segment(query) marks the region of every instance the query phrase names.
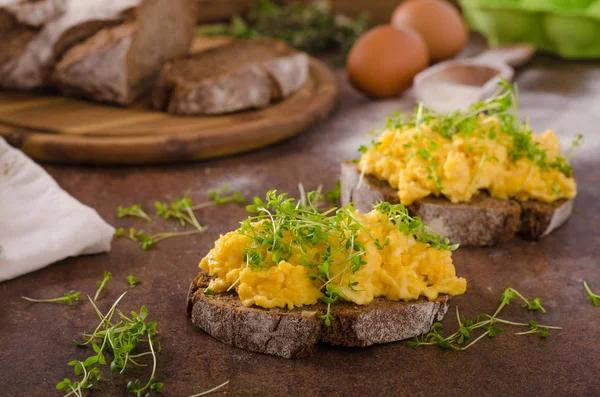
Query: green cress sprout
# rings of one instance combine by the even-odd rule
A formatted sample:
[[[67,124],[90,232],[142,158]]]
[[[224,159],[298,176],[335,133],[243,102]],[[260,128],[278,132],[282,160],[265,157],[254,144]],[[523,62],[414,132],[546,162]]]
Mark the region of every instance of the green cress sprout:
[[[97,286],[98,288],[94,296],[94,301],[98,301],[97,300],[101,292],[106,286],[107,282],[111,280],[112,276],[111,272],[105,271],[104,272],[103,280],[97,282]]]
[[[592,301],[594,306],[599,307],[600,307],[600,295],[593,293],[587,283],[584,280],[583,284],[585,289],[588,294],[587,298],[585,299]]]
[[[122,374],[128,366],[142,367],[148,365],[143,363],[145,357],[151,356],[152,360],[151,370],[148,381],[144,384],[138,379],[127,383],[127,389],[133,396],[148,396],[150,392],[161,392],[163,384],[156,381],[155,377],[157,364],[156,352],[160,352],[160,345],[156,339],[158,334],[157,323],[147,321],[148,309],[143,305],[138,313],[132,311],[128,317],[116,308],[127,292],[124,292],[105,314],[100,311],[92,299],[88,297],[89,301],[101,321],[92,333],[83,333],[85,341],[76,343],[82,347],[91,346],[93,353],[84,360],[73,360],[68,363],[73,369],[76,380],[65,378],[56,385],[56,389],[66,391],[65,397],[72,396],[82,397],[85,390],[89,390],[101,379],[103,366],[109,365],[110,371],[115,374]]]
[[[189,396],[190,397],[199,397],[204,396],[219,390],[220,389],[225,386],[229,383],[229,380],[209,390],[207,390],[203,392]]]
[[[472,105],[466,112],[439,113],[420,103],[410,115],[394,112],[393,116],[386,119],[385,129],[394,130],[401,134],[405,128],[413,128],[425,124],[446,139],[450,139],[457,134],[470,135],[476,133],[480,135],[484,134],[491,139],[497,139],[497,134],[494,128],[486,130],[482,128],[479,122],[480,115],[485,114],[497,117],[500,123],[500,130],[512,136],[513,142],[507,153],[512,162],[524,157],[532,161],[543,170],[556,169],[568,177],[572,176],[572,168],[569,162],[574,153],[574,149],[582,145],[584,136],[578,135],[567,152],[567,156],[558,156],[553,161],[548,160],[547,150],[541,147],[535,139],[527,122],[523,123],[519,120],[518,99],[518,91],[516,85],[512,85],[504,80],[499,83],[499,88],[495,94],[488,99]],[[435,174],[438,166],[431,154],[438,148],[434,141],[429,149],[422,149],[414,154],[429,161],[430,179],[435,179],[440,190],[444,188],[439,184],[439,177]],[[359,149],[360,153],[365,153],[369,147],[362,145]],[[373,142],[373,146],[377,147],[380,142]],[[405,147],[410,147],[413,143],[407,143]]]
[[[475,320],[467,319],[459,313],[458,307],[456,307],[456,313],[459,329],[454,333],[449,336],[445,337],[441,334],[442,328],[442,324],[439,322],[434,323],[430,332],[405,343],[407,346],[415,348],[426,346],[437,346],[445,349],[462,350],[466,350],[478,342],[485,337],[493,338],[504,330],[497,325],[510,325],[520,327],[527,327],[528,330],[515,333],[515,335],[525,335],[536,334],[543,339],[547,338],[551,329],[562,329],[561,327],[542,325],[533,320],[526,323],[515,322],[499,318],[498,316],[504,307],[509,304],[514,298],[518,298],[523,302],[522,307],[528,310],[546,312],[543,306],[541,298],[528,299],[516,290],[512,288],[507,288],[502,294],[500,304],[493,315],[485,314],[479,314]],[[473,339],[476,329],[481,329],[484,331]]]
[[[246,201],[246,197],[239,191],[230,192],[230,189],[228,185],[226,185],[221,188],[215,189],[209,191],[209,197],[210,201],[201,203],[193,206],[193,210],[205,208],[210,206],[221,205],[232,203],[237,203],[244,204]]]
[[[61,297],[45,299],[37,299],[23,296],[21,298],[31,302],[40,303],[65,303],[68,305],[72,305],[72,303],[78,301],[81,295],[80,291],[70,290],[72,291],[67,292]]]
[[[169,202],[155,201],[156,215],[166,220],[172,219],[176,221],[183,227],[190,225],[195,229],[178,232],[163,232],[151,234],[147,234],[142,230],[138,231],[134,228],[124,229],[126,228],[117,228],[113,236],[126,238],[137,243],[144,250],[148,250],[165,239],[189,235],[204,232],[206,227],[201,226],[194,213],[195,210],[214,205],[222,205],[230,203],[245,203],[246,199],[243,194],[239,191],[230,192],[229,187],[226,186],[209,191],[209,195],[210,201],[196,205],[195,206],[187,193],[182,197]],[[141,209],[138,204],[131,207],[125,207],[119,206],[118,211],[118,217],[121,218],[125,216],[137,216],[148,220],[152,220]]]
[[[127,276],[128,287],[131,288],[136,286],[139,282],[139,278],[131,274]]]
[[[245,267],[239,276],[249,269],[259,269],[274,266],[282,260],[287,260],[295,253],[300,254],[300,262],[305,266],[317,270],[316,274],[311,274],[311,278],[321,280],[324,295],[321,299],[327,306],[327,313],[319,317],[328,327],[335,318],[331,313],[331,305],[336,303],[340,298],[345,299],[343,292],[335,280],[342,279],[349,272],[353,274],[366,264],[364,257],[367,248],[357,239],[359,231],[367,235],[380,250],[390,243],[389,239],[380,241],[372,236],[357,219],[353,207],[349,205],[320,212],[317,207],[319,201],[324,198],[317,190],[306,194],[305,204],[272,190],[267,193],[264,201],[258,197],[246,208],[252,215],[242,222],[238,232],[251,240],[251,246],[245,250]],[[373,208],[389,217],[389,222],[393,222],[400,231],[436,249],[451,250],[456,249],[458,245],[450,245],[447,239],[443,239],[427,229],[419,218],[409,216],[405,207],[400,204],[381,203]],[[321,243],[325,248],[315,256],[305,255],[309,247]],[[343,265],[342,270],[334,274],[332,265]],[[272,254],[269,261],[263,254],[265,249]],[[284,232],[288,233],[292,238],[288,241],[283,240]],[[354,289],[358,283],[351,283],[348,287]],[[345,256],[340,260],[338,253]],[[238,278],[230,288],[238,282]]]
[[[135,204],[129,207],[118,206],[117,211],[117,217],[120,219],[128,216],[131,217],[136,217],[144,219],[150,222],[152,221],[148,214],[144,212],[139,204]]]
[[[336,205],[338,204],[341,196],[341,184],[339,180],[338,181],[337,179],[335,188],[330,190],[327,190],[324,195],[324,199],[331,204]]]

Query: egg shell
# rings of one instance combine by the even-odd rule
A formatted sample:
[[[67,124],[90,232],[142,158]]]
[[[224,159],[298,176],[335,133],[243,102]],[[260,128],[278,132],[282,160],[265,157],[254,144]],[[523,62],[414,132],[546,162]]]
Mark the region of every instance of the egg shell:
[[[413,29],[421,35],[427,44],[430,59],[435,62],[456,56],[464,47],[468,40],[468,30],[458,10],[453,6],[442,0],[410,0],[399,5],[392,14],[391,23],[394,27],[408,27]]]
[[[362,35],[355,43],[348,56],[346,68],[349,80],[357,89],[370,96],[377,97],[389,97],[397,95],[410,87],[414,76],[428,66],[429,60],[426,44],[418,34],[409,28],[395,28],[390,25],[383,25],[374,28]]]

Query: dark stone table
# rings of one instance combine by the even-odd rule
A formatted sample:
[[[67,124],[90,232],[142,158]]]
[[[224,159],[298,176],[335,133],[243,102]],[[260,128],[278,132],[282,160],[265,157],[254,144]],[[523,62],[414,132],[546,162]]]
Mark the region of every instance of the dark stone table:
[[[210,228],[203,234],[168,240],[146,253],[128,240],[114,240],[111,253],[67,259],[39,271],[0,284],[0,396],[42,396],[61,395],[53,388],[59,380],[73,374],[66,362],[86,356],[72,341],[82,332],[92,330],[98,320],[86,300],[72,306],[27,303],[19,296],[52,297],[74,288],[92,296],[104,269],[114,273],[108,292],[98,303],[105,311],[126,287],[125,277],[130,273],[140,277],[142,284],[129,291],[120,306],[125,312],[147,304],[150,318],[159,322],[161,349],[157,378],[165,383],[164,396],[186,396],[206,390],[229,380],[229,385],[216,394],[239,395],[349,396],[383,395],[444,395],[587,396],[600,395],[600,310],[584,299],[583,279],[600,293],[600,218],[598,209],[600,197],[600,170],[598,128],[600,124],[600,69],[598,63],[562,61],[541,55],[519,73],[518,80],[522,93],[522,114],[529,114],[535,131],[555,127],[565,146],[576,133],[585,133],[587,142],[574,161],[580,192],[576,200],[577,211],[564,227],[538,243],[516,240],[492,249],[460,249],[453,255],[458,274],[468,279],[468,293],[452,300],[450,311],[443,324],[449,330],[456,329],[455,304],[469,317],[496,309],[502,290],[510,285],[530,297],[542,296],[548,314],[529,313],[515,304],[507,308],[504,316],[520,321],[535,320],[564,327],[545,340],[532,336],[515,336],[509,327],[495,339],[485,339],[466,352],[446,351],[435,348],[414,350],[397,343],[358,349],[340,349],[320,344],[310,359],[290,361],[228,347],[193,327],[185,314],[186,293],[190,282],[197,273],[197,264],[220,234],[234,229],[245,216],[245,209],[234,205],[198,211],[198,219]],[[209,189],[228,184],[251,197],[275,188],[296,195],[299,181],[308,189],[334,187],[341,161],[357,156],[356,147],[371,139],[364,133],[383,124],[383,119],[395,109],[409,110],[414,102],[410,93],[394,100],[372,101],[357,94],[348,86],[340,70],[341,103],[328,121],[293,139],[259,151],[223,159],[182,165],[118,168],[45,166],[52,176],[73,196],[94,208],[114,226],[133,226],[150,231],[162,231],[164,223],[116,219],[116,206],[137,203],[152,211],[154,200],[174,198],[191,188],[191,197],[199,202]],[[119,378],[107,375],[93,396],[127,396],[126,381],[144,373],[132,371]]]

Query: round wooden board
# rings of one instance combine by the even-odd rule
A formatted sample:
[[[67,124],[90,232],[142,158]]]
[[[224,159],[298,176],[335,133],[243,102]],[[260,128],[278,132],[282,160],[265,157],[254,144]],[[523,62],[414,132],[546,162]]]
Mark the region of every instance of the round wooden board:
[[[324,118],[333,110],[337,101],[338,90],[334,75],[328,67],[311,57],[309,79],[300,90],[291,96],[266,108],[219,116],[179,117],[142,108],[122,108],[62,97],[19,93],[0,92],[0,135],[34,159],[45,162],[103,164],[138,164],[179,162],[212,158],[251,150],[266,146],[298,134]]]

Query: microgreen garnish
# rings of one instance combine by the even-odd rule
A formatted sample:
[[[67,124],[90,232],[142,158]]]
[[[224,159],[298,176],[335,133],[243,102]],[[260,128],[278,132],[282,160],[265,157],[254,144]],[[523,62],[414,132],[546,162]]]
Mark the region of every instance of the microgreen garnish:
[[[118,237],[123,237],[131,240],[137,242],[140,247],[144,250],[149,250],[155,245],[164,240],[170,238],[190,235],[200,233],[205,231],[207,227],[202,227],[204,228],[187,231],[179,232],[166,232],[149,235],[142,230],[138,231],[131,227],[127,233],[124,229],[117,229],[118,233],[114,234]]]
[[[245,202],[245,197],[238,191],[229,194],[229,188],[226,187],[215,191],[211,191],[210,196],[212,201],[195,206],[187,193],[182,197],[169,202],[155,201],[156,215],[161,217],[166,220],[173,219],[177,221],[181,226],[191,225],[196,230],[176,232],[163,232],[151,234],[147,234],[142,230],[138,231],[133,228],[126,229],[122,228],[115,229],[114,237],[123,237],[138,243],[141,248],[145,250],[149,250],[159,242],[169,238],[189,235],[204,232],[206,227],[201,226],[194,213],[194,210],[211,205],[218,205],[233,202]]]
[[[230,186],[226,185],[221,188],[211,190],[208,192],[210,201],[198,204],[193,206],[192,209],[195,210],[211,206],[218,205],[222,205],[232,203],[237,203],[244,204],[247,200],[245,196],[239,191],[230,192]]]
[[[527,331],[518,332],[514,335],[525,335],[536,334],[543,339],[547,338],[551,329],[562,329],[561,327],[542,325],[533,320],[526,323],[515,322],[503,319],[498,317],[503,308],[509,304],[513,299],[518,298],[523,302],[522,307],[529,310],[540,311],[546,314],[546,310],[543,308],[541,298],[528,299],[516,290],[512,288],[508,288],[501,294],[501,302],[493,315],[485,314],[479,314],[474,321],[460,315],[458,307],[456,307],[456,313],[459,329],[454,333],[449,336],[445,337],[441,334],[442,328],[442,324],[438,322],[434,323],[430,332],[405,343],[407,346],[415,348],[423,346],[438,346],[445,349],[466,350],[485,337],[493,338],[504,330],[498,326],[499,324],[520,327],[528,327]],[[484,331],[476,336],[474,334],[476,329],[481,329]]]
[[[406,207],[401,204],[392,204],[388,202],[381,202],[375,206],[378,211],[388,216],[396,225],[400,231],[407,235],[413,236],[417,240],[438,249],[444,249],[452,251],[456,250],[460,244],[450,244],[449,238],[443,238],[425,226],[420,217],[411,217]]]
[[[81,380],[73,380],[66,378],[57,384],[56,389],[69,391],[64,397],[73,395],[83,397],[83,391],[92,388],[95,382],[101,379],[101,368],[110,362],[109,368],[112,373],[122,374],[129,364],[139,367],[147,365],[140,362],[141,357],[152,356],[152,370],[146,383],[142,384],[139,379],[129,382],[126,387],[130,393],[136,396],[148,396],[150,392],[158,392],[162,390],[163,384],[156,381],[155,377],[157,364],[156,353],[160,351],[160,344],[155,340],[158,333],[156,322],[147,322],[147,308],[143,305],[138,313],[132,311],[129,318],[116,308],[126,293],[125,291],[115,302],[106,314],[102,314],[92,299],[88,297],[89,301],[100,319],[100,322],[93,332],[83,334],[85,341],[76,344],[83,347],[91,346],[94,353],[82,361],[76,360],[70,361],[68,365],[74,367],[74,374]],[[119,316],[117,320],[112,320],[115,314]],[[141,350],[144,346],[148,346],[146,351]],[[112,355],[112,362],[107,355]]]
[[[227,385],[229,382],[229,380],[209,390],[207,390],[203,392],[189,396],[190,397],[199,397],[207,395],[216,391]]]
[[[308,277],[322,282],[321,288],[324,294],[320,299],[327,304],[327,312],[320,317],[328,327],[335,318],[331,313],[331,307],[339,298],[346,299],[339,283],[344,280],[344,276],[356,273],[366,262],[364,258],[366,248],[359,238],[359,233],[367,236],[380,250],[390,244],[389,239],[381,241],[373,237],[357,217],[351,205],[330,209],[324,212],[319,212],[318,203],[324,197],[316,190],[303,195],[303,200],[299,201],[273,190],[268,192],[264,201],[257,196],[253,203],[245,208],[254,215],[242,222],[238,232],[251,240],[250,247],[245,250],[245,267],[242,272],[248,269],[258,270],[267,267],[275,266],[283,260],[289,260],[294,254],[298,254],[300,263],[313,270]],[[411,218],[403,205],[390,206],[387,202],[374,207],[384,215],[404,233],[435,248],[452,250],[457,247],[426,229],[419,218]],[[314,245],[320,245],[319,253],[307,254]],[[352,289],[359,289],[356,284],[352,284]]]
[[[324,197],[325,200],[334,205],[338,205],[341,195],[341,184],[339,180],[338,180],[334,189],[328,190],[325,192]]]
[[[423,124],[429,125],[430,130],[449,140],[456,134],[462,134],[468,136],[475,133],[490,139],[497,139],[496,125],[491,124],[487,127],[481,123],[481,118],[484,114],[498,118],[501,131],[512,138],[511,142],[507,143],[509,160],[516,161],[521,158],[527,158],[543,170],[556,169],[568,177],[572,176],[572,168],[569,163],[575,148],[581,146],[584,137],[578,135],[565,156],[557,156],[554,160],[549,160],[547,152],[535,138],[527,122],[522,123],[519,119],[518,108],[518,89],[506,81],[501,81],[498,91],[488,99],[472,105],[466,112],[439,113],[425,106],[421,103],[416,107],[412,115],[394,112],[393,116],[386,119],[385,130],[395,130],[398,135],[407,129],[418,128]],[[439,165],[432,160],[427,166],[430,171],[430,179],[435,179],[437,187],[441,192],[442,187],[436,174]],[[435,145],[425,149],[421,149],[415,154],[426,160],[433,159],[432,153],[436,150]],[[359,148],[360,152],[364,153],[369,149],[364,145]],[[403,145],[407,148],[413,146],[411,142]],[[472,148],[468,145],[467,149],[471,152]]]
[[[128,216],[131,217],[136,217],[144,219],[151,222],[151,218],[144,212],[139,204],[135,204],[129,207],[118,206],[117,211],[117,217],[120,219]]]
[[[93,300],[96,302],[101,292],[106,286],[107,282],[112,279],[112,275],[111,272],[105,271],[104,272],[103,279],[97,282],[97,286],[98,288],[94,296]]]
[[[600,307],[600,295],[593,293],[587,283],[584,280],[583,284],[585,289],[588,294],[587,298],[585,299],[592,301],[594,306],[599,307]]]
[[[127,280],[129,288],[135,287],[139,282],[139,278],[131,274],[127,276]]]
[[[72,303],[78,301],[81,295],[80,291],[70,290],[72,291],[67,292],[61,297],[45,299],[39,299],[22,296],[21,298],[31,302],[40,303],[65,303],[68,305],[72,305]]]
[[[172,218],[178,221],[183,227],[187,224],[194,226],[198,231],[203,229],[194,215],[192,202],[187,193],[182,198],[178,198],[168,203],[157,201],[155,203],[156,211],[156,215],[161,216],[166,220]]]

